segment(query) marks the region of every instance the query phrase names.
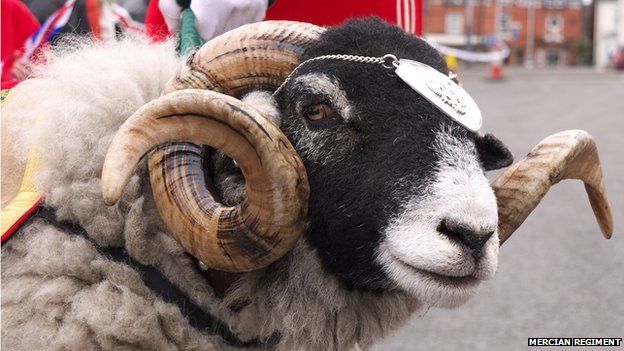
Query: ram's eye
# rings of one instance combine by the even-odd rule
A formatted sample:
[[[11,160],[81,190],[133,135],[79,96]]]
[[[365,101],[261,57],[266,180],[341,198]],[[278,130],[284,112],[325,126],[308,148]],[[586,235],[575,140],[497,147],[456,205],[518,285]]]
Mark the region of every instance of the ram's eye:
[[[311,121],[319,121],[331,116],[335,113],[333,109],[329,106],[325,104],[318,104],[309,107],[305,109],[304,114],[305,118]]]

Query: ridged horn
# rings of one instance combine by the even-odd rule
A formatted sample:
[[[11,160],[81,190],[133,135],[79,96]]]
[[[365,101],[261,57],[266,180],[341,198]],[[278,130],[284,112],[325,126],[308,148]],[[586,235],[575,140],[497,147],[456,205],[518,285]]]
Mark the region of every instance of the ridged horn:
[[[216,269],[241,272],[266,266],[290,250],[302,232],[307,211],[308,185],[304,166],[289,142],[279,129],[251,107],[227,95],[204,90],[190,89],[168,94],[143,106],[124,124],[113,140],[104,164],[102,180],[104,200],[110,204],[117,200],[141,157],[156,146],[164,143],[185,141],[200,145],[208,145],[222,150],[238,163],[246,180],[246,199],[232,208],[217,203],[206,187],[201,161],[182,153],[182,157],[176,157],[176,147],[159,150],[150,157],[149,164],[153,191],[161,217],[171,233],[189,253]]]
[[[215,91],[239,98],[246,93],[252,90],[275,90],[300,62],[300,58],[307,47],[316,42],[325,29],[308,23],[285,21],[268,21],[243,26],[215,38],[204,45],[193,55],[189,58],[188,63],[175,79],[169,82],[165,92],[170,92],[189,88],[204,89]]]
[[[536,207],[548,191],[550,187],[564,179],[578,179],[583,181],[594,213],[600,228],[605,238],[609,239],[613,232],[613,223],[610,205],[606,196],[606,191],[595,141],[587,132],[580,130],[568,130],[551,135],[540,142],[528,155],[505,171],[501,176],[492,183],[492,187],[496,195],[498,204],[500,244],[504,243]]]
[[[140,158],[150,150],[148,163],[154,198],[160,214],[168,230],[186,250],[212,268],[232,272],[250,271],[264,267],[288,252],[302,233],[307,212],[308,182],[302,162],[287,139],[275,125],[253,108],[226,95],[237,97],[254,90],[275,90],[299,63],[301,55],[309,45],[317,41],[324,29],[310,24],[285,21],[268,21],[240,27],[211,40],[190,57],[178,76],[169,82],[164,95],[137,111],[120,129],[107,155],[102,180],[104,197],[107,203],[113,203],[120,197],[124,187]],[[227,207],[218,203],[210,192],[199,146],[188,144],[164,145],[171,142],[188,142],[220,148],[240,166],[246,181],[246,198],[237,206]]]

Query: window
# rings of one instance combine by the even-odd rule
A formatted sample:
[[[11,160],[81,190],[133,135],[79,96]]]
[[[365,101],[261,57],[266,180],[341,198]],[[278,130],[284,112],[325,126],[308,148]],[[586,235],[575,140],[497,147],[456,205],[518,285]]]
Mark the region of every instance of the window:
[[[549,14],[546,19],[547,23],[547,30],[550,31],[561,31],[563,26],[563,19],[561,15],[557,14]]]
[[[508,34],[512,32],[511,14],[503,12],[500,15],[500,17],[499,30],[501,34]]]
[[[550,14],[546,16],[546,20],[544,40],[547,42],[563,42],[563,34],[564,20],[562,15],[558,14]]]
[[[445,32],[448,34],[463,34],[463,14],[459,12],[447,12],[445,18]]]

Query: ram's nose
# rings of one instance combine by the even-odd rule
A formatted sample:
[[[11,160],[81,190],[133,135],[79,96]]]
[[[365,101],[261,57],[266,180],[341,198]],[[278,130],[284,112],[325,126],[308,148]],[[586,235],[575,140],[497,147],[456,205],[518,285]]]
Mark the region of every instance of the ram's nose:
[[[482,254],[482,250],[487,241],[491,238],[495,231],[493,230],[480,230],[469,225],[445,219],[441,221],[437,229],[441,233],[446,236],[451,240],[459,243],[467,247],[475,258],[479,258]]]

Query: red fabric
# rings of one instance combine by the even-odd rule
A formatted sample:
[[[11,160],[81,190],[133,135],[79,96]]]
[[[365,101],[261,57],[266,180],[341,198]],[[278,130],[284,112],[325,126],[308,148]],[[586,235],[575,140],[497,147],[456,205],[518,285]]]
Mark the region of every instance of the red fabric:
[[[267,13],[266,20],[289,20],[307,22],[321,26],[328,26],[339,25],[347,19],[352,18],[371,16],[377,16],[391,23],[397,23],[396,16],[397,11],[395,0],[360,0],[356,1],[338,0],[310,0],[306,1],[298,0],[278,0],[269,9]]]
[[[43,199],[41,198],[29,209],[12,225],[8,228],[6,232],[2,234],[0,238],[1,244],[4,244],[23,224],[35,214],[41,204]]]
[[[424,0],[419,0],[415,1],[415,11],[416,15],[415,28],[414,34],[415,34],[422,37],[423,35],[423,24],[424,4]]]
[[[1,12],[0,10],[1,29],[0,33],[1,39],[2,81],[2,90],[7,86],[15,85],[18,82],[13,80],[11,70],[16,55],[20,55],[24,42],[38,29],[40,25],[36,18],[22,2],[18,0],[1,0]]]
[[[317,0],[313,1],[291,0],[277,0],[267,13],[266,20],[291,20],[312,23],[321,26],[329,26],[338,25],[348,19],[353,18],[376,16],[381,18],[390,23],[397,24],[407,31],[418,35],[422,35],[423,0],[360,0],[356,1],[342,0]],[[406,22],[406,12],[415,17],[412,29]]]
[[[1,88],[2,90],[9,89],[10,89],[17,85],[17,84],[21,82],[19,80],[11,79],[9,80],[2,80],[0,89]]]
[[[165,41],[171,34],[168,29],[166,23],[162,14],[158,6],[159,0],[151,0],[149,3],[146,14],[145,23],[147,35],[155,42]]]
[[[91,29],[92,35],[97,39],[102,39],[101,14],[101,8],[99,0],[85,0],[86,8],[87,20]]]
[[[265,20],[287,20],[307,22],[322,26],[329,26],[338,25],[350,18],[377,16],[391,23],[399,25],[408,31],[422,36],[423,23],[422,19],[423,9],[423,0],[406,1],[388,0],[360,0],[356,1],[342,0],[277,0],[268,10]],[[145,22],[148,35],[155,41],[162,41],[171,35],[168,30],[163,17],[158,7],[158,0],[151,0],[148,7]],[[415,15],[414,28],[410,30],[404,18],[399,19],[398,15],[408,12]]]

